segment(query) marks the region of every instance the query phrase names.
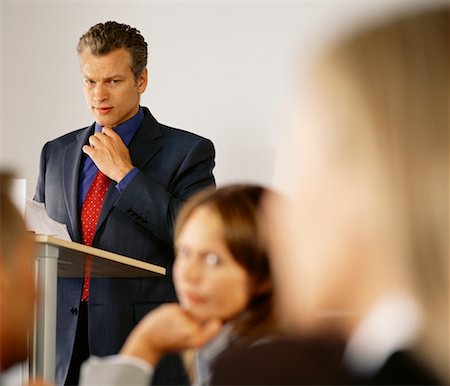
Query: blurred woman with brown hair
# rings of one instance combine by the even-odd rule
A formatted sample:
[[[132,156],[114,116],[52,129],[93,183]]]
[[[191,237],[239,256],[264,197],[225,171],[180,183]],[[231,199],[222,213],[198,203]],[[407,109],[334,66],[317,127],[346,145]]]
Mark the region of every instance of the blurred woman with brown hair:
[[[207,346],[196,352],[195,371],[191,374],[197,384],[208,384],[210,375],[210,365],[218,354],[235,341],[243,338],[257,340],[273,333],[275,324],[272,308],[272,287],[270,269],[266,246],[259,219],[259,208],[261,199],[266,190],[260,186],[241,185],[224,187],[217,190],[208,190],[194,197],[181,211],[175,227],[175,237],[176,260],[174,266],[174,280],[181,307],[196,319],[202,321],[216,319],[225,324],[219,336]]]

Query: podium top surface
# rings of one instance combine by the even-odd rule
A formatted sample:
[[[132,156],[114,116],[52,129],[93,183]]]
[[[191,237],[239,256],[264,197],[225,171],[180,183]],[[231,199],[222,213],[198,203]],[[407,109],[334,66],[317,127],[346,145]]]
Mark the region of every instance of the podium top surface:
[[[91,258],[91,277],[100,278],[130,278],[164,276],[167,270],[163,267],[142,261],[78,243],[64,240],[52,236],[44,235],[36,235],[35,240],[41,247],[37,256],[40,258],[49,257],[58,258],[58,277],[84,277],[85,263],[87,258]],[[50,250],[45,246],[56,247]]]

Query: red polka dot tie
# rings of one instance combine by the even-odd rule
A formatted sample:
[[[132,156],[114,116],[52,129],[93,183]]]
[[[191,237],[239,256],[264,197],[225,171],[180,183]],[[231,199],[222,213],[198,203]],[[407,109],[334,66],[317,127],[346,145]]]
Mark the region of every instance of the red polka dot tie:
[[[93,241],[98,221],[106,193],[109,187],[111,180],[106,176],[102,172],[98,171],[88,191],[81,210],[81,225],[82,241],[84,245],[92,246]],[[90,282],[91,256],[88,256],[86,260],[85,269],[85,276],[81,301],[88,301],[89,296]]]

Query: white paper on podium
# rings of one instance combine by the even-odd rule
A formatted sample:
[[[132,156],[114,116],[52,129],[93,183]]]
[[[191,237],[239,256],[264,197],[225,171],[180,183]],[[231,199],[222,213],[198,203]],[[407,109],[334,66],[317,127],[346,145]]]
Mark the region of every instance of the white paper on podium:
[[[10,196],[13,202],[19,210],[23,217],[24,215],[25,217],[26,203],[26,180],[24,179],[20,179],[16,178],[12,180],[10,195]]]
[[[71,241],[66,225],[57,222],[48,217],[43,203],[39,203],[28,198],[26,200],[26,205],[25,218],[27,225],[28,230],[33,231],[37,234],[50,235],[64,240]]]

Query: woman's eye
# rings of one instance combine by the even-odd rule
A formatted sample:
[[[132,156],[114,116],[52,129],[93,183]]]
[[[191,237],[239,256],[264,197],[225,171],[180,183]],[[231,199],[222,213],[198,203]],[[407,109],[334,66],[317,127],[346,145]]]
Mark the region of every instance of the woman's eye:
[[[176,252],[176,257],[179,258],[183,258],[188,257],[189,254],[187,249],[185,248],[178,248]]]
[[[218,255],[214,253],[208,253],[205,257],[205,263],[209,266],[216,266],[220,264],[220,259]]]

